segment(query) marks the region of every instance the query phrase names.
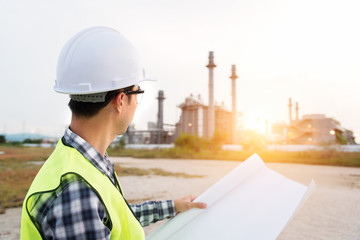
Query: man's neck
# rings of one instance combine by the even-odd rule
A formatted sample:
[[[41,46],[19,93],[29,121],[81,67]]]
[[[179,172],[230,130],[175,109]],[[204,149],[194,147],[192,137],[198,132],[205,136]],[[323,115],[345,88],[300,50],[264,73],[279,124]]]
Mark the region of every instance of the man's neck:
[[[111,124],[106,124],[109,122],[104,119],[100,119],[96,116],[91,118],[77,117],[73,115],[71,120],[70,129],[75,133],[82,138],[98,151],[102,156],[104,156],[107,148],[116,136],[113,132],[111,128]]]

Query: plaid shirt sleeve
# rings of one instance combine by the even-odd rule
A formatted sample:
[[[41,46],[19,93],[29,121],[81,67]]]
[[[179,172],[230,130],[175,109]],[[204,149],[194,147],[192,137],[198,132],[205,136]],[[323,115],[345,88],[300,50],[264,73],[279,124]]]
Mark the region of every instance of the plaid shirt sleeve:
[[[58,194],[52,206],[44,217],[41,226],[45,239],[57,239],[61,240],[72,239],[110,239],[111,232],[104,223],[107,218],[105,210],[99,198],[90,187],[83,182],[72,182]],[[139,220],[142,226],[146,226],[150,224],[164,219],[173,217],[176,214],[173,200],[166,200],[164,201],[150,201],[140,204],[131,204],[130,206],[135,215]]]
[[[141,204],[130,204],[130,206],[135,215],[140,222],[143,227],[164,219],[174,217],[176,214],[174,202],[171,200],[165,200],[163,201],[148,201]]]
[[[110,239],[110,230],[103,224],[106,220],[106,212],[100,200],[93,190],[83,182],[73,182],[61,191],[54,201],[53,205],[49,210],[43,220],[41,226],[45,239],[57,239],[61,240],[70,239]]]

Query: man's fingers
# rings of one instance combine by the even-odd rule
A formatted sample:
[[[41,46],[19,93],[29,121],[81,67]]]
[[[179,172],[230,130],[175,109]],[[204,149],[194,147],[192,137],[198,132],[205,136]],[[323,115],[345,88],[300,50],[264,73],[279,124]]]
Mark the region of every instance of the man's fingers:
[[[192,202],[191,204],[191,208],[197,208],[204,209],[208,206],[207,205],[206,203],[198,202]]]
[[[175,200],[174,199],[175,209],[177,213],[186,211],[192,208],[196,208],[203,209],[207,208],[207,204],[202,202],[193,202],[193,199],[194,201],[196,197],[191,195],[187,195],[189,196],[182,198]]]
[[[190,197],[190,201],[191,203],[189,205],[190,208],[198,208],[203,209],[207,207],[208,206],[204,203],[200,202],[192,202],[198,197],[193,195],[192,195],[188,196]]]

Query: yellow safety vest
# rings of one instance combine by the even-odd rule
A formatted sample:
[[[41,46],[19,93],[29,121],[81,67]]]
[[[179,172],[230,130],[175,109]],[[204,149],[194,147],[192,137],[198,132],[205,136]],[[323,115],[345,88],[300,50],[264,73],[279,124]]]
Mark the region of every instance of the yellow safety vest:
[[[46,161],[35,178],[25,198],[22,209],[21,230],[21,240],[30,240],[42,239],[42,235],[39,224],[35,220],[35,214],[39,205],[38,202],[43,202],[46,198],[59,191],[60,187],[65,185],[74,181],[85,181],[94,191],[99,197],[105,209],[107,216],[107,220],[104,224],[111,230],[111,239],[138,240],[142,240],[146,238],[142,227],[128,206],[121,193],[120,185],[116,176],[115,176],[119,189],[116,188],[108,177],[91,164],[82,154],[72,147],[67,146],[60,140],[51,156]]]

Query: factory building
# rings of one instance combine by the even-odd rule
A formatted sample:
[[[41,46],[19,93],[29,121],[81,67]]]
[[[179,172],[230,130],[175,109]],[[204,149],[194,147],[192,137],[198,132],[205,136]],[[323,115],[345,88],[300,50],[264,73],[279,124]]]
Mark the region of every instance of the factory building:
[[[182,133],[190,134],[209,139],[213,136],[209,136],[208,126],[209,126],[208,122],[209,107],[204,104],[202,100],[200,94],[196,100],[191,94],[190,97],[185,98],[185,102],[179,105],[181,112],[180,120],[176,126],[176,136],[178,136]],[[228,136],[228,142],[232,142],[231,128],[232,130],[232,113],[228,111],[222,106],[214,105],[215,114],[215,126],[214,131],[218,131],[224,133]]]
[[[175,138],[182,133],[185,133],[199,136],[207,139],[211,139],[216,131],[218,131],[227,136],[227,143],[236,143],[237,139],[237,128],[239,113],[236,112],[236,80],[237,78],[235,65],[232,65],[230,78],[232,87],[231,91],[232,95],[232,111],[227,111],[223,105],[216,105],[214,99],[214,69],[216,66],[214,62],[214,56],[213,52],[209,52],[209,64],[206,66],[209,70],[209,105],[205,105],[200,95],[196,99],[191,95],[185,99],[183,103],[178,106],[181,110],[181,114],[180,119],[176,126]]]
[[[200,95],[198,95],[198,99],[194,99],[192,94],[191,96],[186,98],[184,103],[183,103],[178,106],[181,110],[181,114],[180,119],[176,126],[176,136],[178,136],[182,133],[185,133],[199,136],[200,137],[208,138],[209,131],[208,130],[208,113],[209,109],[208,106],[204,105]]]
[[[353,132],[342,127],[340,123],[336,120],[332,118],[327,117],[323,114],[316,114],[304,115],[301,120],[298,113],[299,109],[298,103],[296,103],[295,110],[295,119],[293,119],[292,114],[292,102],[290,97],[289,102],[289,124],[286,128],[285,135],[286,133],[286,143],[291,144],[312,144],[316,145],[323,144],[355,144]]]

